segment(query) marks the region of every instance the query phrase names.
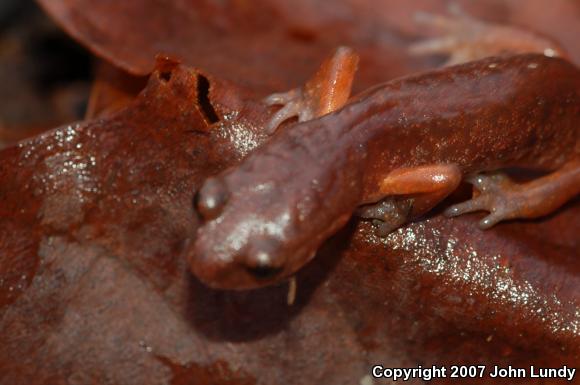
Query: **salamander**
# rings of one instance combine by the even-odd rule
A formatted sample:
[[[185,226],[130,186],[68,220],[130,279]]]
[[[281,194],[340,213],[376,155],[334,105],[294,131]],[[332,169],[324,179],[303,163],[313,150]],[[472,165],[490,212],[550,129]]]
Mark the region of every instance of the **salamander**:
[[[568,61],[537,54],[524,54],[506,57],[494,57],[393,80],[362,93],[334,112],[277,131],[270,140],[237,166],[207,180],[197,194],[197,211],[203,220],[188,256],[193,273],[209,286],[228,289],[247,289],[278,282],[290,276],[312,259],[321,243],[342,227],[354,214],[376,221],[378,234],[383,236],[399,226],[427,212],[453,191],[463,179],[472,184],[479,193],[470,200],[446,209],[450,216],[481,210],[491,212],[479,223],[484,229],[506,219],[539,217],[555,210],[580,191],[580,71]],[[509,167],[549,170],[553,173],[519,185],[497,171]]]

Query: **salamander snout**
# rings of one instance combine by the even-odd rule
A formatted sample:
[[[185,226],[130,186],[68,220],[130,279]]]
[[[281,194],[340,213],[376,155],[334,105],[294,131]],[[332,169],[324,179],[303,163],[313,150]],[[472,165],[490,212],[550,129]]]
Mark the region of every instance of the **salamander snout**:
[[[196,206],[198,211],[205,220],[209,220],[214,219],[220,215],[228,199],[229,193],[228,189],[224,182],[219,178],[213,177],[208,179],[207,179],[199,191],[196,197]]]

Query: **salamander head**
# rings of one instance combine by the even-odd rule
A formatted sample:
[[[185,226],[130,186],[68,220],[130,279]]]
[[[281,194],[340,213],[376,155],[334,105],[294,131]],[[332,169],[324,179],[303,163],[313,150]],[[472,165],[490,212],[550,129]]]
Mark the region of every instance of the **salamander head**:
[[[208,179],[197,193],[195,205],[202,222],[188,256],[193,273],[208,286],[225,289],[245,289],[259,287],[282,281],[308,262],[324,239],[324,223],[312,219],[317,208],[321,206],[319,193],[311,187],[311,174],[292,166],[275,165],[276,159],[262,160],[256,165],[243,166],[220,176]]]

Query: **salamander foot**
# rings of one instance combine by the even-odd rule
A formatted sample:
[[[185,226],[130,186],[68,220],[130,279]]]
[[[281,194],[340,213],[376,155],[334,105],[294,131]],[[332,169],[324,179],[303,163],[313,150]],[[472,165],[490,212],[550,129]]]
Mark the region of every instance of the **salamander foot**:
[[[489,215],[479,222],[479,226],[484,229],[490,227],[503,220],[518,218],[537,218],[553,212],[573,197],[580,193],[580,159],[574,157],[556,171],[526,183],[519,184],[511,181],[504,173],[494,173],[486,175],[478,175],[466,178],[467,182],[471,183],[480,193],[470,200],[453,206],[446,210],[445,214],[451,217],[482,210],[489,211]]]
[[[466,178],[466,181],[471,184],[479,191],[479,195],[465,202],[454,205],[448,208],[444,213],[447,217],[453,217],[472,212],[479,211],[487,211],[491,213],[479,222],[479,227],[483,229],[487,229],[493,226],[502,220],[511,219],[524,216],[525,204],[528,200],[524,191],[522,191],[521,186],[511,181],[505,174],[498,173],[487,175],[482,174]]]
[[[445,65],[455,65],[492,56],[507,54],[528,53],[541,53],[547,56],[566,56],[565,51],[555,42],[550,39],[523,28],[506,25],[501,25],[482,21],[470,16],[462,11],[458,6],[450,7],[450,16],[437,15],[426,13],[416,13],[416,22],[441,31],[441,36],[427,39],[413,44],[409,47],[409,52],[414,55],[422,55],[443,54],[449,56]]]
[[[362,218],[371,220],[376,229],[376,235],[379,237],[384,237],[407,222],[411,213],[413,202],[413,198],[407,198],[389,197],[374,204],[362,206],[357,210],[356,215]]]
[[[264,103],[271,106],[278,105],[284,106],[272,116],[266,128],[267,134],[272,134],[283,121],[297,116],[299,122],[307,121],[311,119],[315,116],[315,112],[313,108],[312,103],[304,94],[301,88],[296,88],[287,92],[279,93],[275,93],[270,95],[264,99]]]

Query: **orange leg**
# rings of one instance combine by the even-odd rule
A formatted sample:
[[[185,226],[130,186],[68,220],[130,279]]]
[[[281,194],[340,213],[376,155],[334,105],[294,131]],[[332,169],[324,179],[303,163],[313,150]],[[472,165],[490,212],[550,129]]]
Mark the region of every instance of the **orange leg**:
[[[284,106],[272,116],[266,128],[267,132],[271,134],[276,130],[281,123],[290,118],[297,117],[299,122],[310,120],[332,112],[342,107],[350,96],[351,88],[358,62],[358,55],[351,49],[347,47],[339,47],[332,56],[324,61],[317,72],[303,87],[294,89],[287,92],[272,94],[264,100],[267,105],[280,105]]]
[[[580,159],[573,159],[556,172],[527,183],[519,184],[512,182],[506,175],[499,173],[494,173],[487,175],[478,175],[465,179],[479,191],[479,195],[470,200],[453,206],[446,210],[445,214],[452,217],[471,212],[483,210],[491,213],[479,222],[479,227],[485,229],[491,227],[502,220],[518,218],[537,218],[553,212],[570,199],[580,193]]]
[[[416,55],[447,54],[449,58],[445,65],[454,65],[491,56],[495,56],[503,54],[532,53],[542,53],[548,56],[556,56],[567,57],[565,51],[556,42],[530,31],[517,27],[483,22],[464,13],[457,7],[450,7],[451,16],[446,16],[418,13],[416,18],[419,23],[436,29],[442,32],[442,37],[429,39],[412,44],[409,48],[410,53]]]
[[[379,188],[379,192],[384,198],[377,203],[363,206],[357,210],[357,215],[369,219],[374,219],[377,226],[377,235],[384,236],[409,220],[427,212],[457,188],[461,180],[461,172],[455,164],[442,164],[440,165],[427,165],[409,168],[401,168],[390,173],[382,182]]]

